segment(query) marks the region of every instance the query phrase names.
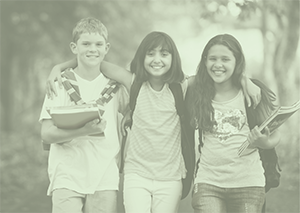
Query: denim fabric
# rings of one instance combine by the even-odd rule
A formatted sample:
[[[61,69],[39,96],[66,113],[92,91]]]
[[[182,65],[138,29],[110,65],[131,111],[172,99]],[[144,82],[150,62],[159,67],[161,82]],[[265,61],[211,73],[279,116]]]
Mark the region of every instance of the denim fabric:
[[[260,213],[265,199],[265,191],[264,187],[254,187],[232,188],[222,188],[215,186],[207,184],[202,183],[194,184],[192,203],[193,208],[195,213],[256,213]]]

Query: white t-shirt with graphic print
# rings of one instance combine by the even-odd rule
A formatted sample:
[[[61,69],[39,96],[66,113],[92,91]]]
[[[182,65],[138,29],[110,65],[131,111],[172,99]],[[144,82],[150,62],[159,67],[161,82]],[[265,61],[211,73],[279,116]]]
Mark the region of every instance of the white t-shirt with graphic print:
[[[215,112],[215,119],[217,123],[211,132],[203,132],[203,141],[204,145],[201,149],[201,153],[198,171],[195,179],[195,183],[204,183],[226,188],[258,186],[263,187],[265,186],[264,168],[263,169],[258,150],[255,151],[250,154],[239,157],[238,154],[238,150],[240,146],[247,138],[250,131],[247,119],[243,92],[239,91],[238,95],[231,100],[223,102],[212,101]]]

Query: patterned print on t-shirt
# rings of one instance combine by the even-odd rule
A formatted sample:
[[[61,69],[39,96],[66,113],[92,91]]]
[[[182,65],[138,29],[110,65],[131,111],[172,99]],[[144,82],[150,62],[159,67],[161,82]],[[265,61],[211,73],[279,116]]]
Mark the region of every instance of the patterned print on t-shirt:
[[[224,112],[218,111],[220,110],[215,110],[215,120],[217,124],[215,125],[214,126],[212,131],[211,133],[215,136],[213,137],[219,138],[220,142],[223,143],[230,137],[235,134],[238,134],[239,132],[245,124],[246,122],[246,116],[244,112],[238,109],[233,109],[235,110],[231,110]]]

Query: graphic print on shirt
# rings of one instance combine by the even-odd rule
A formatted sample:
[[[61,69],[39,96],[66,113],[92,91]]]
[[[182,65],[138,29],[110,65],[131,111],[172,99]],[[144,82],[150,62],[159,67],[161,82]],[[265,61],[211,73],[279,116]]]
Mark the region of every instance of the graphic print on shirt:
[[[235,110],[229,110],[225,112],[222,112],[218,110],[215,110],[215,120],[217,124],[213,127],[212,133],[214,137],[219,138],[220,142],[223,143],[230,137],[239,133],[239,132],[245,124],[246,122],[246,116],[244,112],[238,109],[233,109]]]

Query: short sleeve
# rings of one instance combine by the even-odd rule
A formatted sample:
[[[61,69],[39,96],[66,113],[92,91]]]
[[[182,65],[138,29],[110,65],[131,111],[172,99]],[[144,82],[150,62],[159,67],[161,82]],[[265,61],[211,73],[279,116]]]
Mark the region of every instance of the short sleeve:
[[[126,88],[122,85],[121,85],[118,91],[118,97],[117,97],[119,101],[119,109],[118,111],[122,114],[126,113],[127,107],[129,103],[129,94]]]

